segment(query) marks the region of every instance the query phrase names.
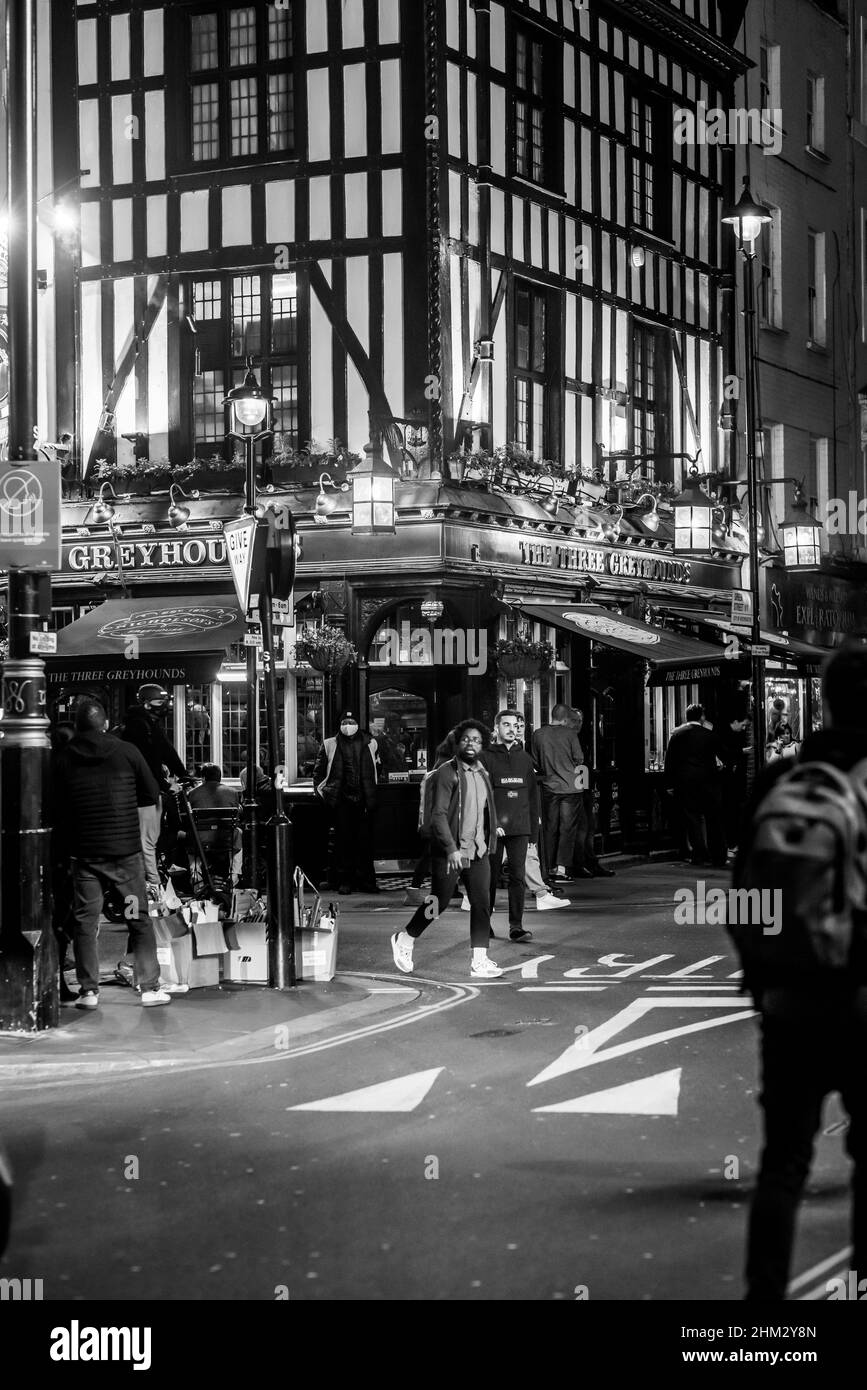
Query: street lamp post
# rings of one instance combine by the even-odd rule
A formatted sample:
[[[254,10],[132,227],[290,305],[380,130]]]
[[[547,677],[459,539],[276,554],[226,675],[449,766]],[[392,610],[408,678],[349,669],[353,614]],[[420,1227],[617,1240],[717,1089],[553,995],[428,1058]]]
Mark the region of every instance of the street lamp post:
[[[256,504],[255,444],[272,435],[271,401],[262,394],[248,358],[244,384],[230,391],[225,401],[229,413],[227,435],[245,445],[245,515],[257,517],[257,532],[251,541],[255,549],[267,530],[264,564],[259,583],[259,615],[261,627],[269,753],[269,775],[274,797],[274,813],[266,825],[269,976],[271,987],[284,988],[295,985],[293,870],[291,828],[283,803],[284,776],[279,764],[279,723],[274,645],[273,598],[290,598],[295,566],[294,520],[288,507],[267,509],[267,522]],[[256,733],[258,722],[258,675],[255,646],[247,646],[247,686],[248,698],[246,798],[242,806],[243,875],[247,884],[258,888],[259,813],[255,795],[257,765],[256,754]]]
[[[761,646],[759,553],[758,544],[759,496],[755,446],[757,425],[756,394],[756,328],[754,265],[756,256],[755,245],[763,226],[772,220],[770,211],[753,199],[746,176],[740,199],[722,221],[733,228],[744,263],[745,371],[746,383],[746,451],[751,609],[751,672],[753,743],[753,776],[757,775],[762,766],[764,742],[764,660],[756,651]]]

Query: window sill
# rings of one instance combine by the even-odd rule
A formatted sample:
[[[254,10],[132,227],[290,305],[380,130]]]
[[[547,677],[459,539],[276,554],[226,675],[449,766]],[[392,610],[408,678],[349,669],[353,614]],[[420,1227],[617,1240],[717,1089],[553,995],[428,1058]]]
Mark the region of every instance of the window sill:
[[[629,229],[629,238],[631,244],[642,246],[650,250],[673,252],[676,244],[672,238],[653,233],[633,224]]]
[[[760,320],[760,327],[761,331],[766,332],[779,337],[784,337],[788,336],[788,330],[781,326],[781,325],[762,320]]]
[[[827,345],[815,342],[815,341],[808,339],[806,343],[806,347],[807,351],[811,352],[824,357],[829,356],[829,351]]]
[[[804,148],[806,153],[819,162],[826,165],[830,165],[831,161],[830,157],[823,151],[814,147],[806,144]]]

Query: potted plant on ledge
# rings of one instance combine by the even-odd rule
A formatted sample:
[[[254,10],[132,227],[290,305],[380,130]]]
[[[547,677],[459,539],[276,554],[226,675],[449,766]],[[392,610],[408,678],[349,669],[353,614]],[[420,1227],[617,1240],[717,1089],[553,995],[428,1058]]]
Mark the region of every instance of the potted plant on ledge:
[[[498,669],[502,675],[509,679],[534,680],[551,668],[555,660],[555,651],[549,642],[535,640],[530,633],[516,633],[513,637],[499,639],[494,647]]]
[[[347,664],[354,663],[357,659],[357,650],[342,630],[327,624],[318,627],[305,629],[296,642],[296,660],[307,662],[314,669],[329,675],[339,673]]]

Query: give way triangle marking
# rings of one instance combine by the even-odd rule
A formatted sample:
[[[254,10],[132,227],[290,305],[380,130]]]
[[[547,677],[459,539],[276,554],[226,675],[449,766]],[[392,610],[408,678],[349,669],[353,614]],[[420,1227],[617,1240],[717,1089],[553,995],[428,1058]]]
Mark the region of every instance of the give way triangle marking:
[[[560,1103],[535,1108],[533,1113],[574,1113],[671,1116],[677,1116],[680,1090],[681,1068],[677,1068]]]
[[[602,1049],[602,1045],[626,1029],[654,1008],[699,1008],[704,1009],[731,1008],[732,997],[714,999],[703,996],[675,996],[671,997],[642,998],[635,1000],[608,1020],[577,1039],[552,1063],[526,1084],[531,1086],[591,1065],[649,1047],[676,1037],[720,1026],[753,1016],[754,1009],[742,1009],[735,1013],[661,1031]]]
[[[411,1112],[423,1101],[443,1068],[440,1067],[411,1074],[319,1100],[286,1108],[301,1111],[354,1112]]]

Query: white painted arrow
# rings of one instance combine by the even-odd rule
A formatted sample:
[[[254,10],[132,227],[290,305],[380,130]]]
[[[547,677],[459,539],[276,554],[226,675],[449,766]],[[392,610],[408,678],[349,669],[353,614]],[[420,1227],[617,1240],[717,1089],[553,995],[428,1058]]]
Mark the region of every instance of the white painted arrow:
[[[533,1113],[569,1113],[676,1116],[678,1111],[681,1069],[677,1068],[560,1103],[536,1108]]]
[[[514,971],[520,971],[521,978],[530,979],[538,978],[538,969],[541,964],[549,960],[555,959],[553,955],[540,955],[522,963],[502,968],[504,974]]]
[[[604,1023],[586,1033],[569,1046],[558,1058],[530,1081],[526,1085],[535,1085],[567,1073],[681,1036],[719,1026],[753,1016],[753,1010],[745,1010],[640,1037],[599,1051],[600,1046],[629,1027],[651,1010],[657,1008],[730,1008],[733,1000],[729,997],[715,999],[705,996],[646,997],[635,1000]]]
[[[340,1112],[411,1112],[424,1100],[443,1067],[411,1074],[319,1100],[287,1108],[292,1110]]]

